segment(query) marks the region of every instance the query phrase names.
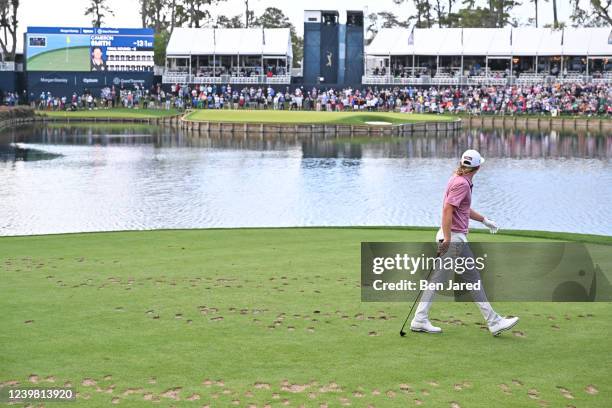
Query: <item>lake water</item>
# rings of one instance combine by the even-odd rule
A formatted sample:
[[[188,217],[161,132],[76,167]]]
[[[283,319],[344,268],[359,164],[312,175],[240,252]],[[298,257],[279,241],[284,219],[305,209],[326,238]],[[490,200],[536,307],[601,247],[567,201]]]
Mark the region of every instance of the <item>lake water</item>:
[[[402,225],[439,226],[443,190],[460,153],[468,146],[478,149],[488,160],[475,178],[473,207],[498,222],[502,228],[563,231],[612,235],[612,136],[602,135],[492,130],[465,130],[458,134],[426,134],[403,138],[369,139],[310,138],[299,140],[293,137],[196,136],[176,129],[141,126],[79,126],[52,125],[23,127],[3,131],[0,137],[0,235],[18,235],[86,231],[223,227],[355,225]]]

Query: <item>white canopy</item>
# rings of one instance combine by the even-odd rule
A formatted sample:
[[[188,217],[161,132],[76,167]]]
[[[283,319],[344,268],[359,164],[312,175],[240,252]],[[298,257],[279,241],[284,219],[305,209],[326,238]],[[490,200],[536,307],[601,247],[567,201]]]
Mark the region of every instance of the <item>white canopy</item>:
[[[414,29],[414,53],[420,55],[426,55],[430,53],[433,55],[457,55],[456,53],[461,47],[461,29],[451,28],[447,29],[436,28],[428,30]]]
[[[166,53],[167,57],[175,57],[195,55],[260,55],[264,54],[268,56],[292,56],[291,34],[289,28],[269,29],[254,28],[242,29],[186,28],[175,28],[167,45]]]
[[[366,49],[367,53],[373,55],[385,56],[386,55],[404,55],[413,54],[413,46],[409,45],[409,38],[411,34],[410,30],[402,28],[389,28],[380,30],[370,45]]]
[[[214,33],[215,29],[205,28],[206,29],[187,30],[187,36],[192,38],[190,54],[206,54],[215,49]]]
[[[372,42],[366,49],[366,55],[378,56],[399,55],[456,55],[489,56],[546,56],[571,55],[612,56],[612,37],[610,28],[569,28],[558,30],[547,28],[518,27],[520,28],[448,28],[413,29],[397,28],[381,29]]]
[[[562,47],[564,55],[579,56],[585,55],[600,56],[612,56],[612,46],[610,42],[612,38],[610,38],[611,32],[609,28],[569,28],[564,30],[563,43]],[[587,48],[587,52],[585,54],[585,48]]]

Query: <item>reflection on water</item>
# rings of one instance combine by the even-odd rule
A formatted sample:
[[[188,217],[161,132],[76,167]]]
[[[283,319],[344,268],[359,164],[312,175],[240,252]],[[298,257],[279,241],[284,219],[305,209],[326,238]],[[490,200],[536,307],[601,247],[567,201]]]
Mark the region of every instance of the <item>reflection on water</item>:
[[[458,134],[450,133],[423,133],[408,137],[357,137],[353,138],[328,136],[305,137],[268,135],[264,137],[241,134],[197,134],[176,129],[141,125],[74,125],[52,124],[47,127],[22,127],[8,132],[11,141],[36,144],[73,145],[151,145],[157,148],[182,147],[271,151],[301,148],[304,157],[349,158],[377,157],[394,158],[457,158],[467,145],[477,149],[486,157],[515,158],[612,158],[612,136],[593,133],[575,133],[552,131],[533,131],[494,129],[466,129]],[[0,138],[0,149],[7,138],[5,133]]]
[[[286,137],[235,134],[211,135],[186,133],[177,129],[139,125],[114,124],[101,126],[52,124],[48,126],[27,126],[5,131],[0,135],[0,235],[124,229],[314,225],[438,225],[442,191],[459,154],[469,146],[478,149],[489,159],[475,183],[475,206],[508,228],[539,229],[612,234],[607,205],[612,199],[612,136],[598,134],[468,129],[459,134],[433,133],[391,138]]]
[[[12,144],[0,144],[0,162],[5,161],[26,161],[49,160],[62,156],[58,154],[49,153],[45,151],[31,148],[23,147],[18,144],[10,143]]]

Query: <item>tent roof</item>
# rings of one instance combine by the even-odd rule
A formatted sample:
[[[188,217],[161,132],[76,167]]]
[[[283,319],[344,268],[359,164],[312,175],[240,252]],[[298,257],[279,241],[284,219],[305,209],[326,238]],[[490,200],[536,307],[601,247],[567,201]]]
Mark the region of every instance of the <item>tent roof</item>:
[[[214,36],[214,29],[206,28],[205,29],[193,30],[194,31],[189,30],[187,35],[190,35],[192,39],[191,48],[191,54],[210,54],[214,52],[215,45]]]
[[[562,47],[564,55],[575,55],[577,56],[586,54],[591,55],[612,56],[612,45],[608,42],[612,41],[610,28],[569,28],[564,30],[563,41]],[[588,52],[584,51],[586,47]]]
[[[183,28],[175,28],[168,42],[166,49],[166,55],[187,55],[191,54],[192,45],[195,36],[191,29]]]
[[[380,30],[367,49],[367,53],[374,55],[405,55],[413,53],[413,46],[409,45],[409,38],[411,34],[411,30],[402,28],[389,28]]]
[[[175,28],[169,40],[166,52],[166,56],[207,55],[215,54],[220,55],[258,55],[262,54],[284,56],[291,56],[292,52],[290,31],[288,28],[268,29],[255,28],[241,29],[187,28]]]
[[[264,38],[263,53],[267,55],[284,55],[293,56],[290,28],[281,28],[279,29],[264,29]]]
[[[561,43],[563,34],[562,30],[543,29],[524,27],[512,29],[512,55],[561,55],[562,51]]]
[[[366,54],[383,56],[388,55],[478,55],[501,56],[520,55],[524,56],[537,55],[547,56],[562,55],[601,55],[612,56],[612,45],[607,42],[612,41],[611,28],[571,28],[560,30],[541,28],[520,27],[516,28],[445,28],[415,29],[399,28],[381,29],[370,45],[366,50]],[[408,41],[412,34],[413,42]]]

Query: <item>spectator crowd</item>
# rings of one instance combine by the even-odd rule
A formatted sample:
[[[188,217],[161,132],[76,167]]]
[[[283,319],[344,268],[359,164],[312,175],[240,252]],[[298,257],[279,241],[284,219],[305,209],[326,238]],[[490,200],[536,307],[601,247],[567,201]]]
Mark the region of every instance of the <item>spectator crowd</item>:
[[[550,85],[512,86],[484,86],[464,87],[440,86],[426,88],[408,87],[396,87],[392,88],[374,87],[335,89],[305,89],[301,87],[280,89],[254,86],[238,89],[228,85],[203,85],[189,86],[173,85],[165,90],[159,85],[148,89],[136,87],[132,89],[105,88],[97,95],[87,91],[80,95],[74,94],[70,98],[54,96],[49,92],[43,93],[31,102],[39,110],[92,109],[114,107],[170,109],[264,109],[287,110],[347,111],[394,111],[410,113],[491,114],[544,114],[554,116],[565,115],[612,115],[612,86],[604,84],[559,83]]]

